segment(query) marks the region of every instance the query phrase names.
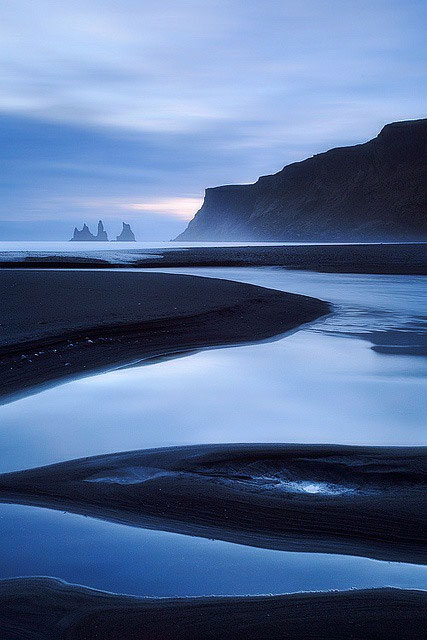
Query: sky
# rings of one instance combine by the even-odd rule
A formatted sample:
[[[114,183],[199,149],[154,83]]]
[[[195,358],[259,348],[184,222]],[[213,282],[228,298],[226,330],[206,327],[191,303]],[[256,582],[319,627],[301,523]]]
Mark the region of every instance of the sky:
[[[121,221],[130,222],[139,240],[169,240],[182,231],[201,204],[205,188],[222,184],[254,182],[259,176],[279,171],[282,167],[333,147],[359,143],[374,137],[386,122],[425,117],[426,53],[424,29],[427,17],[427,0],[139,0],[2,0],[0,11],[0,240],[68,240],[75,225],[87,223],[94,228],[101,217],[111,238],[120,232]]]

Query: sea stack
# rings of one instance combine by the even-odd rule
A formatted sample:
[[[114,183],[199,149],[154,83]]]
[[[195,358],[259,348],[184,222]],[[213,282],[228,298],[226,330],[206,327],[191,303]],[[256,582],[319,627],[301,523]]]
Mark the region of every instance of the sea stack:
[[[108,237],[103,224],[102,220],[98,220],[98,229],[96,239],[98,241],[103,241],[108,242]]]
[[[129,224],[124,222],[122,224],[123,226],[120,235],[116,236],[116,241],[127,242],[135,242],[136,240],[135,236]]]
[[[97,235],[96,236],[92,234],[86,223],[84,224],[82,229],[80,230],[75,226],[73,236],[70,241],[78,241],[82,242],[91,241],[108,242],[108,237],[103,224],[102,220],[99,220],[98,223]]]
[[[81,230],[79,230],[76,226],[74,229],[73,238],[72,236],[71,241],[95,241],[96,237],[92,234],[85,222]]]

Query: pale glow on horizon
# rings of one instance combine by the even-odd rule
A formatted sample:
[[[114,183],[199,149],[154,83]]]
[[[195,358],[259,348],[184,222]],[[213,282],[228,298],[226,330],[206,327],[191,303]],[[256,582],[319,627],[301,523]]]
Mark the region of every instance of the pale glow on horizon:
[[[97,216],[107,220],[111,218],[117,218],[119,212],[127,211],[129,219],[141,218],[137,213],[144,212],[160,215],[158,216],[174,217],[183,221],[190,221],[203,204],[203,196],[185,196],[163,197],[151,198],[141,202],[130,202],[125,198],[116,198],[94,197],[88,199],[80,198],[69,198],[67,202],[68,206],[73,206],[77,208],[86,210]],[[53,207],[59,206],[57,202],[54,202]]]
[[[172,197],[170,198],[166,198],[154,199],[149,202],[141,203],[132,203],[123,205],[123,208],[139,211],[148,211],[160,214],[172,215],[189,221],[200,208],[204,198],[194,197]]]

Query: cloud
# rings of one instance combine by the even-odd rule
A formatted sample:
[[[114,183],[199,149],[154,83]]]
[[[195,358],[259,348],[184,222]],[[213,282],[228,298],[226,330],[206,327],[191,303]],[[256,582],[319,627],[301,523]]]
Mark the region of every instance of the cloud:
[[[51,0],[4,0],[1,10],[0,31],[0,55],[2,62],[2,81],[0,139],[5,166],[0,183],[2,219],[58,216],[69,219],[85,214],[112,216],[128,203],[136,207],[128,212],[183,223],[193,207],[184,200],[200,197],[206,187],[224,183],[254,181],[260,175],[277,171],[285,164],[339,145],[352,144],[371,138],[387,121],[420,117],[425,114],[425,57],[424,28],[427,6],[424,0],[359,0],[355,3],[335,0],[189,0],[74,0],[70,4]],[[84,203],[94,203],[91,211]]]
[[[401,93],[410,86],[415,110],[420,108],[419,58],[422,47],[422,3],[378,0],[344,3],[340,0],[302,0],[297,4],[292,1],[194,0],[153,2],[98,0],[65,4],[50,0],[5,2],[2,24],[3,109],[57,121],[125,128],[146,132],[197,132],[217,123],[247,119],[262,123],[268,115],[269,125],[278,125],[285,119],[290,121],[302,109],[306,119],[316,120],[316,111],[330,97],[345,113],[350,93],[357,91],[360,99],[373,93],[388,100],[391,93],[398,106],[400,102],[393,89],[397,85]],[[261,137],[254,142],[259,148]]]

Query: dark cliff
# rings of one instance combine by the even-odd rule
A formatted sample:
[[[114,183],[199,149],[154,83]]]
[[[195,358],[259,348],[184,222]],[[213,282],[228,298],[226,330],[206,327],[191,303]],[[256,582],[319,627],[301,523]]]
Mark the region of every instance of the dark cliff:
[[[300,162],[289,165],[276,174],[262,177],[254,184],[222,186],[206,190],[203,206],[177,240],[204,240],[217,241],[238,240],[338,242],[367,241],[410,241],[427,239],[426,213],[427,209],[427,119],[387,124],[376,138],[366,143],[350,147],[336,148]]]

